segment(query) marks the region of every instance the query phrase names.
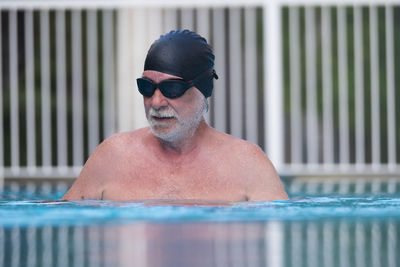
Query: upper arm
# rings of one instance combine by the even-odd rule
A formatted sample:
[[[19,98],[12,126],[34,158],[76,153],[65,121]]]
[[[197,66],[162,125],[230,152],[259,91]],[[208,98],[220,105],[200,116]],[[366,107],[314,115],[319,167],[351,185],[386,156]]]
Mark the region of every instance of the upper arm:
[[[114,150],[112,143],[106,140],[96,148],[85,164],[80,174],[76,180],[66,194],[61,198],[64,200],[91,199],[101,199],[107,178],[111,176],[111,170],[110,166],[112,166],[114,161],[116,160]]]
[[[250,145],[249,151],[250,155],[249,158],[251,159],[248,163],[248,174],[246,175],[247,179],[247,196],[250,201],[262,201],[285,200],[289,199],[289,198],[277,173],[272,163],[265,154],[258,146],[254,145]]]

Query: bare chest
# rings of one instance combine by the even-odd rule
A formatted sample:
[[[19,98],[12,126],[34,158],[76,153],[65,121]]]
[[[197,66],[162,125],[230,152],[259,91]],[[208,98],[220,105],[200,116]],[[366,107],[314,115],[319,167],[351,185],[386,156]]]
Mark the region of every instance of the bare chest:
[[[132,169],[120,172],[119,177],[114,177],[112,182],[108,183],[103,195],[104,199],[134,200],[153,199],[180,199],[230,201],[241,201],[246,199],[246,195],[244,183],[244,178],[237,173],[232,166],[219,162],[215,164],[193,164],[186,166],[150,165],[143,164],[134,166]]]

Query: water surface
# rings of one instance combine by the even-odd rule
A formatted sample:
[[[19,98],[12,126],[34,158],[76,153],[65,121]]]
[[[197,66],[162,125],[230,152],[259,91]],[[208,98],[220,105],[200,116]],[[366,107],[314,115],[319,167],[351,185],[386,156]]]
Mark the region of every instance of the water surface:
[[[230,203],[230,202],[163,201],[120,202],[93,200],[84,200],[71,202],[52,200],[11,200],[3,198],[0,202],[0,266],[141,266],[145,267],[166,266],[239,266],[308,267],[333,266],[394,267],[400,265],[400,197],[394,196],[383,196],[370,198],[350,196],[341,198],[329,197],[296,198],[288,201]]]
[[[348,197],[344,198],[320,197],[318,198],[306,198],[283,201],[261,202],[241,202],[237,203],[225,202],[177,201],[160,201],[120,202],[99,200],[59,201],[26,200],[6,201],[0,201],[0,225],[5,227],[37,225],[84,225],[126,223],[138,221],[161,222],[227,222],[264,221],[268,220],[283,221],[310,220],[314,221],[323,220],[345,219],[350,220],[368,219],[395,220],[400,219],[400,198],[385,197],[365,198]]]

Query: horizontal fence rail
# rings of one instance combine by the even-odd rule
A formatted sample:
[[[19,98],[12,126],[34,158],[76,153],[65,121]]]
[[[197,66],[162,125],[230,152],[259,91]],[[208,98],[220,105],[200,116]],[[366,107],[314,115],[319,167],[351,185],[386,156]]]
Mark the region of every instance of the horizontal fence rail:
[[[99,143],[113,133],[147,126],[141,97],[136,88],[135,79],[141,75],[146,51],[155,39],[172,29],[191,29],[206,37],[214,49],[219,80],[215,81],[215,87],[206,119],[216,129],[261,145],[282,175],[331,174],[385,174],[400,175],[400,78],[395,75],[400,69],[400,1],[369,2],[334,1],[219,1],[184,4],[178,1],[160,2],[114,1],[1,1],[0,6],[0,89],[0,165],[4,177],[76,177],[85,161]]]

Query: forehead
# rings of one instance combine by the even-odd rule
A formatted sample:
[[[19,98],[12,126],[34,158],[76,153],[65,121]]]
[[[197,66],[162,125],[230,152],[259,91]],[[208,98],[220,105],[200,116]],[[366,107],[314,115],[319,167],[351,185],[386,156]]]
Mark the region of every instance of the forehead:
[[[164,80],[171,79],[182,79],[181,77],[172,75],[165,73],[157,71],[151,70],[147,70],[143,72],[142,76],[147,78],[157,83],[158,83]]]

